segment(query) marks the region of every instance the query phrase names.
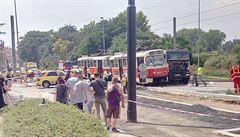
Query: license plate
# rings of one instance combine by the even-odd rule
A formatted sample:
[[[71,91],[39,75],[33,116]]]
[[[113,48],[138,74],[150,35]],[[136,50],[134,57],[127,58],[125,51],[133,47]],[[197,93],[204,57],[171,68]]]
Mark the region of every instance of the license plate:
[[[181,74],[175,74],[175,76],[181,76]]]

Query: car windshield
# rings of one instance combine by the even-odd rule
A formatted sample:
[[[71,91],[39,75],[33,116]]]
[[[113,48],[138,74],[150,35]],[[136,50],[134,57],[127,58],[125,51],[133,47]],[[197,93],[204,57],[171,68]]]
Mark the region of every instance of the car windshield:
[[[165,62],[164,56],[160,55],[156,55],[154,56],[150,56],[146,57],[146,65],[149,66],[163,65]]]
[[[189,60],[189,53],[187,52],[168,52],[167,55],[168,60]]]

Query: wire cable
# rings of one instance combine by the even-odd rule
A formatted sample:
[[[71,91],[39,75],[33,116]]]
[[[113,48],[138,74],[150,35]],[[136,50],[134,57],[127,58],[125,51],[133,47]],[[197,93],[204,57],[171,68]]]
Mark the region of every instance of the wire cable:
[[[234,3],[223,6],[211,9],[199,12],[201,13],[205,13],[217,10],[232,6],[240,4],[240,2],[235,2],[237,3]],[[192,14],[191,14],[183,16],[177,17],[177,19],[181,19],[193,16],[198,15],[198,13],[194,13]],[[167,20],[156,23],[152,24],[152,26],[158,25],[164,23],[168,22],[172,22],[172,19]]]

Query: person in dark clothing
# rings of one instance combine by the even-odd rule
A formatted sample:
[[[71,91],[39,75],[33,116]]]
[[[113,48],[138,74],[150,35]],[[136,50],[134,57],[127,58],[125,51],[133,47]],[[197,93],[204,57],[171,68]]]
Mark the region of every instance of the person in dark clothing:
[[[0,109],[4,107],[5,106],[7,105],[4,103],[3,96],[2,94],[6,92],[6,90],[4,88],[5,79],[2,77],[0,77]]]
[[[67,104],[69,99],[68,96],[68,88],[65,84],[65,83],[64,79],[60,78],[59,77],[58,85],[56,87],[56,101],[61,102],[59,103]]]
[[[71,76],[71,72],[69,70],[66,75],[65,80],[66,82]]]

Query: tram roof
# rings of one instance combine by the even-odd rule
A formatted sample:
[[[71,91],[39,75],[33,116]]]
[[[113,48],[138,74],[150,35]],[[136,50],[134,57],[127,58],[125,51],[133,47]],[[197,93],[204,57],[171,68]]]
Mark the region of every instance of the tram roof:
[[[92,60],[105,60],[109,58],[111,56],[94,56],[96,57],[91,57]]]
[[[109,58],[111,60],[118,58],[128,57],[127,56],[127,54],[123,53],[118,53],[114,55]]]
[[[157,54],[161,53],[159,54],[164,54],[164,50],[162,49],[153,49],[155,50],[141,51],[136,53],[137,58],[138,57],[140,57],[145,56],[150,54],[148,53],[150,53],[153,52],[151,53],[156,52],[160,52]]]
[[[91,60],[91,57],[87,56],[82,57],[78,58],[78,61],[87,60]]]

